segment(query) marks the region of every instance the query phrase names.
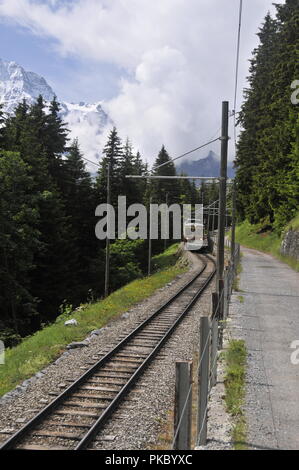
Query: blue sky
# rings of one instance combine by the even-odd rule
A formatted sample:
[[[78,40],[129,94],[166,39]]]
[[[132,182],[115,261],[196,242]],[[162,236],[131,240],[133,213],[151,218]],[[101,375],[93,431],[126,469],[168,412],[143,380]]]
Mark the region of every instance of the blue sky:
[[[44,76],[61,100],[93,102],[103,100],[105,108],[124,136],[129,135],[135,145],[146,155],[156,154],[163,142],[173,154],[182,153],[214,135],[219,126],[221,101],[228,100],[232,103],[234,94],[234,79],[239,0],[163,0],[151,2],[144,0],[0,0],[0,58],[8,60],[14,60],[25,68]],[[243,22],[239,78],[238,109],[242,101],[242,90],[245,86],[251,52],[256,45],[258,28],[269,9],[273,11],[272,0],[244,0]]]
[[[5,60],[9,61],[13,60],[23,66],[26,70],[35,72],[45,77],[48,83],[61,98],[67,101],[76,102],[80,100],[93,102],[102,99],[109,99],[116,95],[119,90],[119,76],[126,75],[126,71],[114,65],[106,63],[99,63],[75,56],[62,56],[57,53],[57,41],[47,37],[36,36],[31,31],[13,23],[2,21],[0,24],[0,57]]]

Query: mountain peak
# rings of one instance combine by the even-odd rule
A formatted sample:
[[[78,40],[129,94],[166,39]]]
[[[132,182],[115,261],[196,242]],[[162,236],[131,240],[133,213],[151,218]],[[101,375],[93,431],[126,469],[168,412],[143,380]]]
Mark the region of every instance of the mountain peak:
[[[101,101],[91,104],[85,103],[83,100],[78,103],[69,103],[59,100],[61,106],[61,110],[60,114],[70,130],[70,139],[78,138],[82,150],[88,159],[94,162],[98,162],[103,144],[104,131],[108,127],[112,127],[113,123],[103,109]],[[12,114],[16,106],[24,99],[30,104],[36,101],[39,95],[42,95],[46,103],[52,100],[55,94],[54,92],[43,77],[33,72],[27,71],[20,65],[13,61],[5,61],[0,58],[0,104],[3,104],[3,111],[8,114]],[[94,166],[87,166],[89,170],[94,171]]]
[[[46,101],[51,101],[54,96],[54,92],[53,91],[44,78],[33,72],[28,72],[20,65],[13,61],[5,61],[0,58],[0,104],[3,104],[5,113],[11,113],[20,101],[21,102],[24,98],[29,102],[33,102],[41,94]]]
[[[220,158],[214,151],[210,150],[208,156],[206,158],[209,160],[219,161],[220,159]]]
[[[220,175],[220,157],[216,153],[211,150],[206,157],[201,159],[190,161],[184,160],[177,168],[178,174],[183,173],[189,176],[217,177]],[[233,178],[235,173],[232,162],[228,162],[228,177]]]

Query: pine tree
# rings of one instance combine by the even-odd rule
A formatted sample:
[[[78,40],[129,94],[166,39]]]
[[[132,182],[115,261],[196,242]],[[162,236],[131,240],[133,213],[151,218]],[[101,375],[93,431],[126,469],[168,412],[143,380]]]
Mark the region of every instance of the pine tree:
[[[32,193],[33,181],[28,167],[17,153],[1,151],[0,156],[0,282],[1,287],[0,294],[0,331],[8,330],[21,335],[28,333],[33,319],[37,314],[37,300],[32,293],[31,288],[30,274],[34,268],[34,262],[35,254],[40,246],[38,229],[37,229],[39,214],[36,196]],[[11,338],[14,334],[8,334],[8,344],[11,344]]]
[[[120,180],[119,195],[125,195],[127,198],[127,204],[128,206],[137,202],[136,197],[137,196],[136,191],[136,180],[126,178],[126,176],[135,174],[134,162],[134,158],[132,145],[127,137],[126,143],[123,149],[122,155],[120,156],[119,165],[119,176]]]
[[[296,157],[294,158],[294,141],[296,137],[296,129],[298,117],[298,108],[293,105],[290,98],[291,92],[290,85],[299,75],[299,6],[297,0],[286,0],[284,5],[276,5],[277,11],[276,19],[272,19],[268,14],[259,35],[260,39],[260,46],[255,50],[251,66],[249,79],[250,89],[246,91],[245,100],[240,116],[240,122],[244,129],[239,140],[237,159],[238,210],[241,218],[247,218],[253,223],[259,222],[265,225],[270,224],[278,230],[295,214],[299,202],[296,193],[297,178],[290,179],[290,175],[295,175]]]
[[[248,217],[252,223],[259,219],[265,217],[269,214],[268,197],[262,188],[257,189],[260,185],[259,181],[263,180],[261,169],[265,159],[259,142],[265,138],[265,131],[271,125],[272,115],[269,108],[272,101],[272,71],[276,53],[277,31],[277,22],[268,14],[265,19],[265,22],[258,35],[260,39],[260,45],[253,52],[253,58],[251,62],[249,82],[250,88],[245,90],[245,102],[242,107],[239,118],[239,122],[244,129],[241,133],[239,141],[236,161],[237,169],[238,193],[238,204],[241,217]],[[255,199],[257,195],[258,192],[259,201],[257,206]]]
[[[55,317],[58,313],[58,308],[62,301],[71,294],[71,282],[69,274],[72,270],[72,245],[71,232],[65,212],[59,183],[61,182],[61,172],[57,173],[57,166],[52,163],[59,160],[59,167],[62,163],[62,153],[54,154],[52,140],[59,142],[61,130],[57,130],[57,136],[53,131],[54,117],[50,126],[49,115],[46,114],[44,101],[41,96],[29,108],[25,100],[17,107],[15,114],[5,122],[4,139],[4,149],[19,152],[21,158],[28,166],[29,175],[32,179],[31,191],[36,197],[39,212],[38,229],[40,233],[39,240],[39,249],[35,254],[34,261],[35,269],[30,273],[31,281],[31,292],[33,296],[39,299],[39,310],[42,314],[41,319],[47,320]],[[63,151],[63,146],[60,142],[55,151]]]
[[[180,182],[180,204],[190,204],[193,206],[196,204],[200,204],[201,202],[199,195],[199,193],[196,187],[196,183],[192,180],[186,179],[181,179]],[[179,176],[187,176],[187,175],[183,173]]]
[[[111,203],[115,208],[117,205],[121,182],[120,177],[120,160],[123,155],[123,149],[121,140],[118,135],[116,128],[114,127],[111,131],[103,151],[103,157],[100,164],[100,168],[97,176],[96,185],[98,204],[107,202],[107,176],[108,164],[110,167]]]
[[[133,170],[135,175],[139,175],[140,176],[145,175],[148,173],[148,169],[147,164],[145,164],[142,160],[141,154],[138,150],[136,154],[133,158]],[[146,190],[147,182],[145,178],[141,178],[143,179],[139,179],[135,180],[136,194],[136,199],[135,197],[136,202],[141,203],[141,204],[145,202],[146,196]]]
[[[165,179],[159,180],[154,180],[152,186],[152,190],[153,202],[161,204],[161,203],[165,203],[166,194],[168,194],[168,199],[169,203],[178,203],[180,199],[180,185],[178,180],[174,179],[169,180]],[[175,166],[166,150],[164,145],[163,145],[155,161],[153,168],[152,174],[155,176],[177,176]],[[169,163],[167,165],[157,168],[157,167],[165,163]]]
[[[64,202],[64,206],[71,232],[73,252],[72,259],[72,286],[73,284],[72,299],[73,303],[78,303],[86,300],[89,290],[94,286],[95,282],[93,278],[91,265],[97,253],[97,241],[94,233],[96,200],[91,178],[90,174],[86,170],[77,139],[76,138],[68,149],[64,163],[64,190],[63,194]]]
[[[68,140],[68,131],[65,124],[59,114],[61,110],[61,107],[55,96],[49,106],[49,114],[46,115],[46,128],[44,133],[43,131],[44,139],[44,146],[49,164],[49,172],[55,182],[61,191],[63,191],[64,184],[63,163],[62,157],[65,151]]]

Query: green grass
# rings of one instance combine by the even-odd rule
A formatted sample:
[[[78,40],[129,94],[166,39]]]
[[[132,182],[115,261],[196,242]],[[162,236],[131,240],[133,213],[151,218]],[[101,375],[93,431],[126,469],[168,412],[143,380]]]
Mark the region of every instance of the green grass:
[[[225,400],[227,411],[232,415],[234,422],[232,433],[233,444],[236,450],[246,450],[246,423],[243,410],[245,391],[245,383],[246,361],[247,353],[244,340],[231,340],[227,350],[224,355],[226,364],[225,378],[224,382],[225,386]]]
[[[293,219],[291,221],[287,226],[286,229],[293,230],[299,230],[299,212],[296,217]]]
[[[175,244],[174,244],[169,247],[163,252],[157,255],[152,258],[152,268],[154,272],[158,272],[159,271],[167,268],[171,266],[175,265],[179,258],[179,243]]]
[[[82,310],[73,313],[67,312],[57,318],[55,323],[26,338],[17,346],[6,350],[5,359],[5,365],[0,365],[0,396],[11,390],[25,379],[30,377],[56,359],[70,342],[83,340],[92,330],[101,328],[137,303],[150,296],[157,290],[187,270],[187,266],[180,263],[175,264],[178,258],[178,245],[173,245],[167,249],[165,253],[161,254],[154,258],[154,262],[158,271],[152,276],[136,280],[116,291],[105,299],[95,303],[82,306]],[[64,321],[74,317],[78,322],[78,326],[64,326]]]
[[[291,257],[285,256],[280,253],[281,239],[279,235],[274,232],[268,232],[258,233],[260,226],[258,225],[251,225],[248,221],[244,221],[243,223],[237,226],[236,231],[236,241],[245,247],[254,249],[268,253],[274,256],[280,260],[286,263],[295,270],[299,272],[299,261]],[[299,215],[288,225],[287,229],[291,227],[295,230],[295,227],[299,228]]]
[[[237,292],[242,292],[242,289],[240,289],[240,274],[241,274],[243,269],[241,263],[242,255],[241,253],[241,257],[237,266],[236,273],[236,274],[233,281],[233,290]]]

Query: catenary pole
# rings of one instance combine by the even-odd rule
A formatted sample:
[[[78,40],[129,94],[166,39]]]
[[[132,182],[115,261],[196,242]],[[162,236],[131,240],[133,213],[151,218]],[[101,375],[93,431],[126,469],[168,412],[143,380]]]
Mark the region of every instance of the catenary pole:
[[[229,108],[229,104],[226,100],[222,104],[222,123],[221,146],[221,164],[220,171],[219,194],[219,213],[218,232],[217,255],[217,286],[219,285],[219,281],[223,279],[224,263],[224,252],[225,230],[226,208],[226,197],[227,175],[228,139],[229,141],[228,132]]]
[[[167,211],[165,215],[166,218],[168,214],[168,192],[166,192],[166,211]],[[166,249],[167,245],[167,241],[166,236],[165,236],[164,243],[164,252]],[[167,234],[163,234],[165,235],[166,235]]]
[[[152,251],[152,237],[151,239],[152,233],[152,195],[150,196],[149,205],[149,230],[148,251],[148,276],[152,275],[151,274],[151,269]]]
[[[110,267],[110,215],[111,193],[111,187],[110,174],[111,170],[110,165],[110,161],[109,159],[107,170],[107,228],[106,249],[105,271],[105,296],[106,298],[109,294],[109,287]]]

